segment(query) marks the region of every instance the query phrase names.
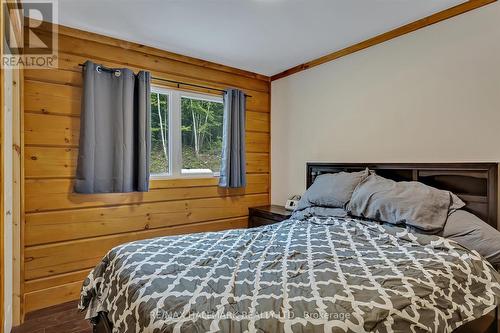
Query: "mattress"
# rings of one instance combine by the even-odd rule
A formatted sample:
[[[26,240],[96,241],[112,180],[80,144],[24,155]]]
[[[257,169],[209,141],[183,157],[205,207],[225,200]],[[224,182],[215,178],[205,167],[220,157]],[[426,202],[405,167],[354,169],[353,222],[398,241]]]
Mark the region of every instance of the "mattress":
[[[494,310],[500,299],[500,276],[493,267],[478,254],[442,237],[412,234],[405,229],[347,217],[312,217],[302,220],[291,219],[265,227],[155,238],[128,243],[112,249],[89,275],[83,284],[79,308],[86,311],[87,318],[96,318],[99,312],[105,312],[115,332],[363,332],[449,332]]]

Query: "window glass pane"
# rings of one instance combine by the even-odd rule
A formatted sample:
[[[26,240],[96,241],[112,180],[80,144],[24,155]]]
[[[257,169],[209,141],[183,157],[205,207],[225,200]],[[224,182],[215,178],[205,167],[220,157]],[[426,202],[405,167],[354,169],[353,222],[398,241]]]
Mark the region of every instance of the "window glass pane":
[[[151,153],[150,174],[164,174],[169,172],[168,135],[168,115],[169,109],[168,100],[168,95],[155,92],[151,92]]]
[[[182,144],[182,173],[218,173],[220,169],[222,143],[223,103],[182,96],[181,101],[181,122]]]

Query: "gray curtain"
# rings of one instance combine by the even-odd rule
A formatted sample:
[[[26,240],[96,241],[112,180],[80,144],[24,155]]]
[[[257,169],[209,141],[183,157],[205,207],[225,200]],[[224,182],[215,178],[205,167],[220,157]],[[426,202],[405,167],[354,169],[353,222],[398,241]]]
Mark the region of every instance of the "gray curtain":
[[[245,148],[245,109],[246,97],[243,91],[235,89],[228,89],[224,95],[224,109],[223,132],[222,159],[221,164],[219,184],[220,187],[233,188],[244,187],[246,184],[246,171]]]
[[[86,61],[84,69],[84,73],[79,152],[77,170],[77,179],[75,185],[75,191],[79,193],[107,193],[116,192],[149,191],[150,122],[150,72],[139,72],[136,76],[130,69],[111,69]]]

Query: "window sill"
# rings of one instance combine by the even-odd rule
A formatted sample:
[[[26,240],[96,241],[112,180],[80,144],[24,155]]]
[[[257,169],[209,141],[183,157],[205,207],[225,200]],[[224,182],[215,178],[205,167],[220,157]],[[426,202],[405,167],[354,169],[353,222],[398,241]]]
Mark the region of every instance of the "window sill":
[[[150,180],[158,180],[179,179],[183,179],[212,178],[217,179],[220,177],[218,174],[198,173],[192,173],[188,174],[172,175],[167,174],[163,175],[159,174],[153,175],[150,176]]]

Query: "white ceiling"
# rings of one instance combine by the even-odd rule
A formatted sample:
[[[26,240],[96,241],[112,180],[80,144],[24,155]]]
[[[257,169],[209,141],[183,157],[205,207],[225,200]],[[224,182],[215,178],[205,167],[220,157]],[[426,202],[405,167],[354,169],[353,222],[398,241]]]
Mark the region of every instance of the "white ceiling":
[[[273,75],[294,66],[311,60],[463,2],[466,0],[162,0],[59,0],[59,23],[65,25],[130,41],[267,75]]]

